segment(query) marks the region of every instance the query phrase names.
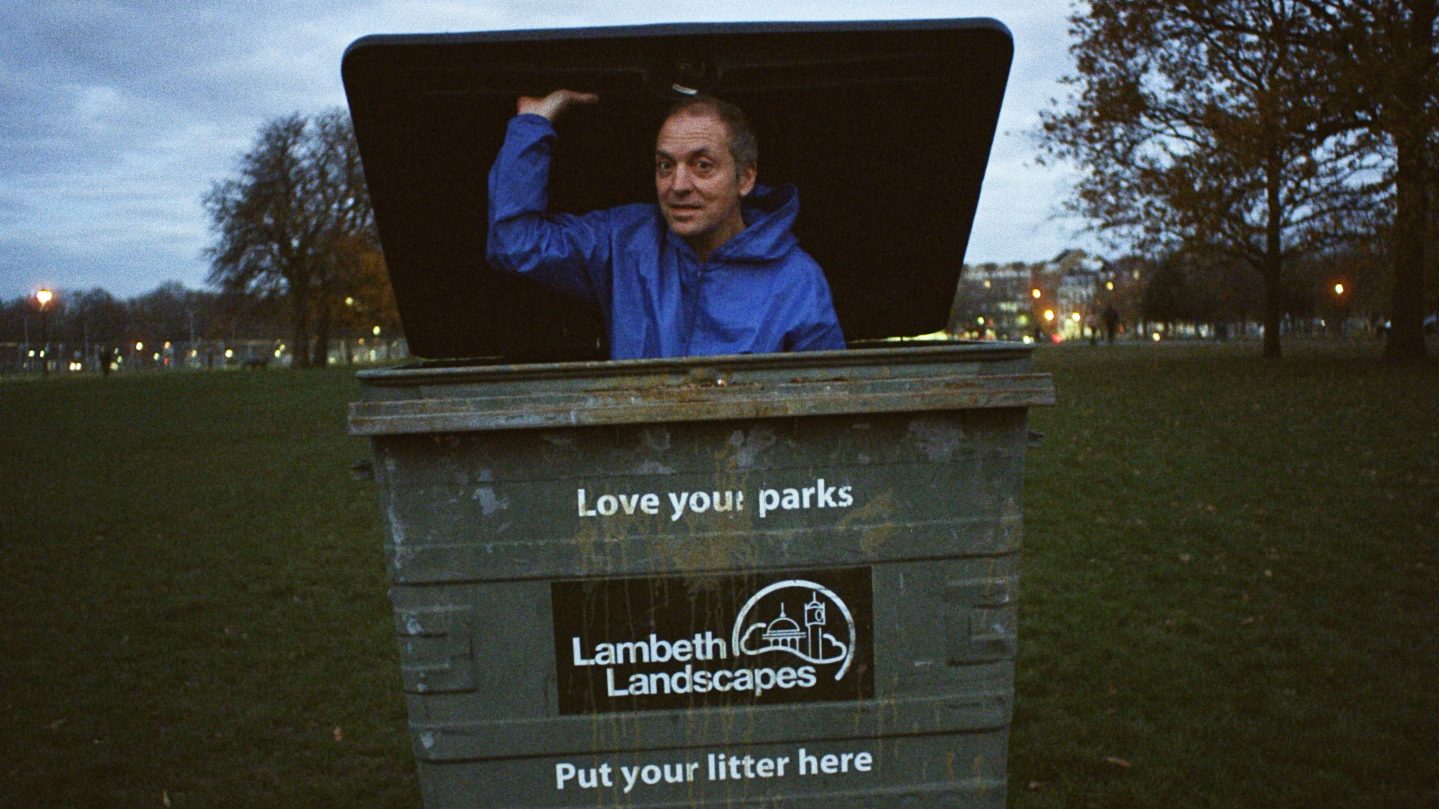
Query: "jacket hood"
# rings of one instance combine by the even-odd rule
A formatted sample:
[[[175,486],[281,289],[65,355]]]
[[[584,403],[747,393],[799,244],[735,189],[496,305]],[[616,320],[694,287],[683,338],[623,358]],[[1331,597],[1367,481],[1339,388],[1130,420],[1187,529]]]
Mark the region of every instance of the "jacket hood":
[[[770,262],[781,258],[797,246],[797,240],[790,230],[798,215],[799,203],[797,187],[789,184],[773,187],[756,184],[753,191],[742,200],[742,216],[747,227],[719,248],[711,258],[737,264]]]

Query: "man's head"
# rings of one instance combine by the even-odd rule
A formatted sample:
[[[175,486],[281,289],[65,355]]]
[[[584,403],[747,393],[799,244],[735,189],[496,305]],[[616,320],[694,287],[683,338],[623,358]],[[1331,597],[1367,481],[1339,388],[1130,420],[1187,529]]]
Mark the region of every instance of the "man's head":
[[[757,171],[757,142],[742,112],[731,104],[703,95],[680,100],[670,111],[657,136],[655,170],[656,189],[660,209],[670,229],[687,241],[704,258],[744,228],[740,210],[741,198],[753,189]]]

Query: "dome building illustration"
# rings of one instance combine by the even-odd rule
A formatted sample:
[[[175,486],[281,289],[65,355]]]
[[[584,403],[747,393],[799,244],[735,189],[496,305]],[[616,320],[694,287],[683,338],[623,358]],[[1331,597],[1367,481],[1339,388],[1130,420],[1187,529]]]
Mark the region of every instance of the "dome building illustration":
[[[743,655],[759,655],[772,652],[785,652],[814,665],[840,664],[834,679],[839,680],[848,671],[856,637],[854,621],[845,603],[833,592],[812,582],[800,580],[788,580],[770,585],[757,593],[740,609],[732,633],[733,648]],[[838,628],[846,637],[838,637],[829,628],[831,612],[842,620]],[[789,615],[789,609],[797,603],[796,618]],[[771,599],[765,598],[777,590],[786,591]],[[796,590],[802,589],[804,601],[798,601]],[[768,620],[758,618],[763,614],[776,616]]]
[[[780,604],[780,616],[770,622],[762,636],[767,645],[781,648],[798,653],[808,653],[808,648],[801,648],[802,644],[808,647],[808,639],[797,623],[785,615],[784,603]]]

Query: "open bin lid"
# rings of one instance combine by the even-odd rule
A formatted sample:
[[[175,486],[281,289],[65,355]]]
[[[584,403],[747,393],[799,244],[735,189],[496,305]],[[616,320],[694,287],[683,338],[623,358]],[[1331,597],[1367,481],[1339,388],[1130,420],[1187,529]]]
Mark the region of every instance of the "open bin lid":
[[[759,138],[759,182],[798,186],[801,210],[793,232],[826,272],[843,332],[850,341],[934,332],[945,327],[968,240],[1010,65],[1013,44],[1007,28],[990,19],[818,23],[685,24],[581,29],[364,37],[347,48],[341,68],[383,248],[411,354],[432,359],[496,357],[512,363],[604,359],[600,313],[557,293],[486,266],[487,177],[519,95],[539,95],[560,87],[600,93],[600,105],[572,110],[560,123],[550,192],[552,209],[576,213],[653,199],[653,142],[664,112],[686,87],[719,96],[744,108]]]

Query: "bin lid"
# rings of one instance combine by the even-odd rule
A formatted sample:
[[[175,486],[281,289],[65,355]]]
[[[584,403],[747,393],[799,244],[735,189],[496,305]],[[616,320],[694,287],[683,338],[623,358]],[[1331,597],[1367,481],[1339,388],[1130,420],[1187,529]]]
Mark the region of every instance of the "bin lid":
[[[351,44],[343,57],[343,77],[383,249],[411,354],[432,359],[495,357],[522,363],[605,358],[600,313],[557,293],[486,266],[487,175],[519,95],[538,95],[562,87],[600,93],[601,104],[574,110],[561,120],[551,180],[551,208],[575,213],[653,199],[653,141],[666,109],[684,93],[701,90],[744,108],[759,139],[759,182],[798,186],[801,206],[794,233],[827,275],[842,328],[850,341],[934,332],[945,327],[967,244],[1012,57],[1012,37],[1002,24],[989,18],[903,21],[687,24],[422,35],[370,35]]]

